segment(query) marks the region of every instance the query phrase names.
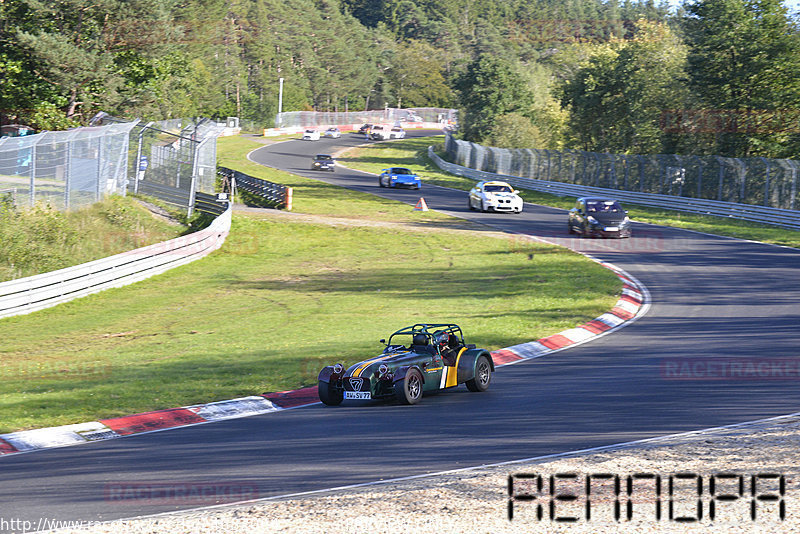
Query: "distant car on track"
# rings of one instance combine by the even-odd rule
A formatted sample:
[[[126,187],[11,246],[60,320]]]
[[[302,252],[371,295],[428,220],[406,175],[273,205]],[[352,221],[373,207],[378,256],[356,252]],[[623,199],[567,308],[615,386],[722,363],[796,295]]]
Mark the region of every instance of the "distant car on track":
[[[341,132],[338,127],[331,127],[326,130],[322,134],[323,137],[329,138],[333,138],[337,139],[341,137]]]
[[[506,182],[498,181],[480,181],[470,190],[468,200],[468,207],[472,210],[478,209],[484,212],[489,211],[521,213],[523,209],[523,201],[516,190]]]
[[[370,135],[371,139],[376,140],[386,140],[390,138],[390,130],[387,126],[379,125],[373,125],[371,129]]]
[[[303,134],[302,139],[303,140],[308,140],[315,141],[320,139],[320,132],[316,130],[310,129],[306,129]]]
[[[311,170],[317,170],[328,171],[335,172],[335,162],[334,158],[330,155],[324,154],[316,154],[313,159],[311,166]]]
[[[378,181],[380,187],[404,187],[416,189],[420,189],[421,185],[421,179],[409,169],[401,167],[392,167],[383,170],[379,176]]]
[[[421,400],[423,393],[436,391],[457,386],[463,382],[471,392],[480,392],[488,390],[494,368],[494,363],[490,352],[465,343],[460,326],[453,324],[416,324],[396,331],[386,340],[379,340],[386,345],[379,355],[346,368],[340,363],[323,368],[318,376],[318,396],[325,405],[339,405],[345,400],[397,399],[401,404],[416,404]]]
[[[389,138],[392,139],[392,138],[397,139],[401,139],[405,138],[406,134],[405,130],[403,128],[399,127],[392,127],[389,133]]]
[[[577,233],[584,236],[595,236],[627,238],[631,236],[631,222],[626,212],[616,200],[597,197],[581,197],[576,200],[576,205],[568,213],[568,230],[571,235]]]

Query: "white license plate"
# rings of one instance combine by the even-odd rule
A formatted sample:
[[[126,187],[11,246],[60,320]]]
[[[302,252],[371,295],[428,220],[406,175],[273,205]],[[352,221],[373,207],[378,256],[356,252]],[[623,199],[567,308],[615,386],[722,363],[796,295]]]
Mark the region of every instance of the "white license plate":
[[[605,227],[605,231],[617,231],[620,229],[617,227]]]
[[[359,400],[371,400],[371,392],[364,392],[344,391],[344,399]]]

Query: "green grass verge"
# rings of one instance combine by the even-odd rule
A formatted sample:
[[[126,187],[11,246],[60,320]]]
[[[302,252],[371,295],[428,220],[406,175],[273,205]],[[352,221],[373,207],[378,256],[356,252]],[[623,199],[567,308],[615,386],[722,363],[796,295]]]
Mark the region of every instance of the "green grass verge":
[[[527,242],[516,236],[500,236],[477,225],[467,231],[459,221],[435,214],[410,211],[409,206],[323,186],[316,182],[273,172],[240,159],[254,145],[247,139],[220,140],[223,164],[275,181],[288,182],[304,192],[297,201],[311,213],[334,216],[325,225],[308,216],[284,215],[268,209],[263,214],[235,214],[230,236],[223,247],[205,259],[178,268],[141,283],[107,291],[32,314],[0,320],[0,433],[78,422],[313,385],[320,367],[333,362],[353,363],[380,351],[378,340],[400,327],[420,321],[454,321],[463,327],[468,341],[492,349],[536,339],[590,320],[612,307],[622,286],[613,273],[565,249]],[[345,215],[355,220],[353,226],[339,224]]]
[[[62,212],[48,206],[40,205],[30,209],[22,208],[16,209],[8,205],[0,205],[0,282],[68,267],[178,237],[187,227],[155,218],[149,211],[132,198],[113,196],[83,209],[67,212]]]
[[[382,143],[366,147],[352,149],[340,158],[341,162],[351,168],[371,172],[377,172],[389,165],[408,166],[419,173],[424,182],[468,191],[475,184],[474,180],[453,175],[441,171],[427,156],[427,146],[443,143],[443,137],[429,137]],[[662,225],[798,248],[800,248],[800,231],[727,218],[701,215],[670,210],[659,209],[628,203],[624,203],[631,217],[635,221]],[[526,190],[522,190],[521,195],[526,202],[566,209],[570,209],[574,204],[574,197],[560,197],[549,194]]]
[[[235,169],[255,177],[288,186],[293,188],[293,212],[383,221],[406,222],[413,221],[420,224],[438,224],[447,225],[454,222],[452,218],[436,212],[416,212],[406,204],[379,198],[369,194],[352,191],[318,181],[259,165],[246,159],[247,154],[263,144],[246,137],[225,137],[218,140],[219,152],[219,165]]]

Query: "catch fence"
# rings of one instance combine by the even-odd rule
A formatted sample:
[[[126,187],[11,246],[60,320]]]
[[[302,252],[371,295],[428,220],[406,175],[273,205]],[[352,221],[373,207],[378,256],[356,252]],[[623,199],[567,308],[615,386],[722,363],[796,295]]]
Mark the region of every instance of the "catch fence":
[[[379,110],[373,110],[338,112],[299,111],[278,113],[274,122],[277,128],[300,128],[339,125],[353,125],[357,126],[366,123],[391,123],[400,122],[437,124],[442,126],[455,124],[457,120],[457,110],[446,108],[387,108]]]
[[[216,140],[226,126],[207,119],[194,120],[178,119],[143,124],[139,121],[127,121],[101,113],[93,119],[91,126],[63,131],[0,139],[0,194],[2,199],[11,198],[16,206],[31,207],[37,204],[48,204],[60,210],[76,209],[94,203],[111,194],[125,195],[127,191],[149,194],[187,210],[188,215],[192,214],[196,192],[214,193],[216,185]]]
[[[457,139],[447,133],[445,147],[449,161],[463,167],[500,175],[514,176],[590,187],[712,201],[754,205],[791,210],[800,208],[800,200],[797,181],[800,162],[787,159],[749,158],[728,158],[717,156],[645,155],[629,155],[589,152],[576,150],[510,149],[488,147]]]
[[[39,203],[49,204],[59,209],[75,209],[95,202],[107,195],[116,193],[124,195],[127,181],[129,135],[137,123],[133,121],[54,132],[47,132],[19,137],[0,138],[0,190],[13,190],[14,203],[19,206],[33,206]]]

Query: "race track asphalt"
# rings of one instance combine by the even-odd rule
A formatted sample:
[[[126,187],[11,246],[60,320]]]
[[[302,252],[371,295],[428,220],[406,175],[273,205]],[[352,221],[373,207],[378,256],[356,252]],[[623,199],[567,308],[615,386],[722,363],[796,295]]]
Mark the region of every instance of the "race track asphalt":
[[[635,224],[631,240],[588,240],[567,236],[565,211],[527,204],[522,215],[469,212],[465,192],[425,185],[421,191],[379,189],[375,176],[339,168],[334,174],[308,171],[310,155],[365,142],[352,135],[339,140],[291,141],[267,146],[251,154],[253,161],[414,205],[422,195],[430,208],[485,224],[494,229],[533,235],[574,248],[620,266],[646,286],[652,298],[650,312],[631,325],[595,341],[537,359],[502,368],[495,375],[489,392],[474,395],[462,387],[427,398],[412,408],[393,404],[331,408],[320,405],[70,447],[0,457],[0,530],[9,530],[7,520],[108,520],[213,504],[212,500],[174,495],[215,484],[228,489],[227,498],[269,497],[456,468],[520,459],[723,425],[800,411],[800,391],[797,374],[800,340],[800,251],[668,228]],[[708,363],[769,363],[768,375],[716,380],[701,376]],[[670,374],[683,363],[701,374],[680,377]]]

